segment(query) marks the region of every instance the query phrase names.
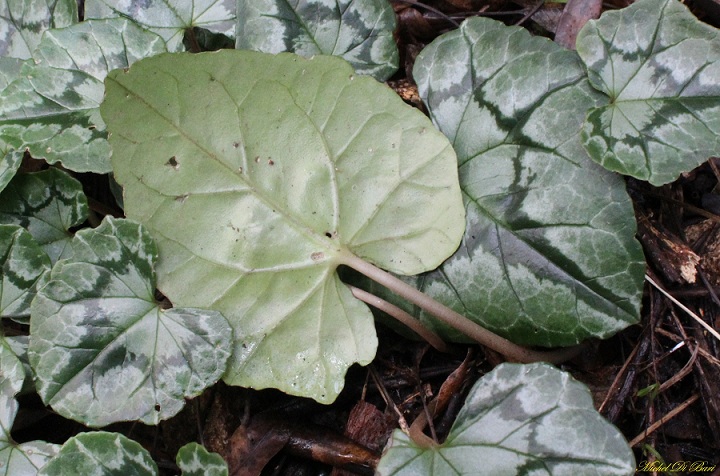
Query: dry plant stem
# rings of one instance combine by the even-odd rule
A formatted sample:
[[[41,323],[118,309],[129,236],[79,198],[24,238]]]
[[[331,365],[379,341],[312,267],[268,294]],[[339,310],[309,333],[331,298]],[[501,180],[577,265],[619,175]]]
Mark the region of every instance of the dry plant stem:
[[[688,308],[681,303],[656,283],[650,276],[646,274],[645,279],[666,297],[688,314],[688,315],[694,319],[717,339],[720,341],[720,333],[719,333],[696,314]]]
[[[412,330],[440,352],[449,353],[450,349],[446,343],[436,334],[425,327],[418,321],[409,314],[396,306],[372,294],[350,285],[349,287],[354,297],[384,312],[393,317]]]
[[[574,357],[582,350],[582,346],[577,346],[549,351],[534,351],[518,345],[484,328],[444,305],[436,301],[420,291],[387,272],[347,252],[343,259],[343,263],[389,289],[398,295],[412,303],[481,344],[503,355],[510,360],[523,363],[538,362],[561,363]]]
[[[694,394],[684,402],[665,415],[659,420],[650,425],[646,430],[634,438],[629,444],[631,448],[636,446],[647,438],[651,434],[668,421],[676,416],[697,400],[698,400],[699,396],[698,394]]]

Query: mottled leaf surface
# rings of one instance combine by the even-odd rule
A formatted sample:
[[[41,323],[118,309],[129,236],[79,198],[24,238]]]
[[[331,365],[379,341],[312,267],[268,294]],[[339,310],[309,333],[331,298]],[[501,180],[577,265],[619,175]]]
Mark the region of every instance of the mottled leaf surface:
[[[16,225],[0,225],[0,263],[1,267],[0,298],[0,316],[16,318],[29,317],[30,313],[30,303],[35,294],[35,288],[41,277],[50,270],[51,264],[48,256],[27,230]]]
[[[228,476],[228,469],[227,464],[219,454],[209,452],[202,446],[196,443],[189,443],[179,449],[176,459],[176,463],[181,470],[181,476]]]
[[[179,2],[167,0],[148,0],[141,2],[133,0],[98,0],[85,4],[85,18],[92,18],[101,19],[119,16],[128,17],[141,26],[160,35],[167,43],[168,51],[181,51],[185,30],[198,27],[230,36],[234,35],[236,20],[237,0],[195,0]]]
[[[655,185],[668,183],[720,152],[720,38],[718,30],[697,20],[684,5],[675,0],[641,0],[624,9],[605,13],[599,20],[589,22],[578,35],[577,50],[586,65],[591,84],[609,97],[609,103],[600,104],[589,112],[582,136],[590,156],[608,169],[645,180]]]
[[[43,32],[51,28],[59,28],[68,26],[78,21],[77,4],[75,0],[5,0],[0,3],[0,56],[24,59],[31,58],[32,53],[41,40]]]
[[[73,259],[60,261],[54,266],[48,283],[40,289],[32,305],[31,334],[29,353],[30,362],[37,376],[38,394],[59,413],[92,426],[102,426],[118,421],[138,419],[151,425],[174,415],[184,407],[184,399],[193,397],[222,377],[231,348],[232,332],[226,320],[218,312],[195,309],[161,309],[154,299],[155,281],[153,266],[158,252],[148,233],[139,224],[107,217],[98,228],[81,230],[73,240]]]
[[[341,59],[324,55],[308,60],[293,54],[272,55],[248,51],[227,50],[213,53],[161,55],[138,62],[127,72],[111,73],[107,79],[107,97],[100,109],[110,129],[115,177],[125,188],[126,215],[145,224],[158,242],[160,257],[158,264],[159,288],[176,304],[221,310],[235,328],[236,346],[225,380],[233,384],[259,388],[271,387],[330,403],[343,387],[345,371],[353,362],[370,363],[377,345],[372,316],[364,304],[354,299],[335,271],[339,265],[360,257],[399,273],[418,273],[435,267],[457,247],[464,224],[454,153],[446,140],[420,112],[405,105],[393,91],[369,77],[354,75],[351,66]]]
[[[0,91],[6,87],[10,83],[19,77],[22,66],[26,60],[10,57],[2,56],[0,59]]]
[[[600,168],[586,156],[578,137],[585,111],[603,100],[589,85],[576,55],[543,38],[531,37],[523,28],[508,28],[499,22],[479,18],[466,21],[459,30],[440,36],[418,56],[414,73],[420,93],[437,125],[450,138],[458,155],[460,180],[467,214],[467,226],[462,244],[455,254],[435,272],[412,279],[420,289],[466,316],[516,342],[548,346],[569,345],[591,337],[606,337],[638,321],[645,259],[635,238],[634,212],[621,178]]]
[[[104,476],[152,476],[158,474],[158,469],[149,452],[138,443],[121,434],[102,431],[98,431],[90,433],[82,433],[67,440],[58,453],[38,474],[42,476],[74,476],[81,475]]]
[[[236,44],[238,49],[249,49],[271,53],[292,52],[308,57],[320,54],[340,56],[350,62],[358,73],[370,75],[381,81],[391,76],[398,68],[398,51],[393,35],[395,28],[395,14],[388,0],[337,0],[333,1],[313,0],[257,0],[250,2],[239,2]]]
[[[443,476],[481,474],[504,476],[535,475],[628,475],[634,472],[635,464],[634,457],[622,434],[595,410],[589,390],[568,374],[546,364],[502,364],[477,382],[470,392],[446,440],[442,445],[432,448],[419,448],[403,432],[396,430],[377,468],[377,473],[382,476],[403,475]]]
[[[35,158],[44,158],[50,163],[60,162],[67,168],[80,172],[106,173],[110,171],[110,149],[102,120],[97,110],[104,93],[103,81],[108,71],[128,66],[137,59],[167,51],[164,42],[158,35],[145,30],[128,20],[117,18],[108,20],[86,21],[66,28],[47,31],[33,55],[34,61],[23,64],[19,78],[7,86],[0,94],[0,140],[19,150],[27,148]]]
[[[36,441],[18,444],[13,441],[10,434],[19,406],[15,396],[22,388],[25,375],[21,361],[10,348],[4,338],[0,336],[0,475],[6,476],[23,475],[35,475],[40,468],[58,451],[59,446],[40,441]]]
[[[82,190],[82,185],[66,173],[54,168],[37,173],[16,175],[0,195],[0,223],[20,225],[28,230],[36,241],[41,245],[53,263],[73,252],[69,247],[72,238],[70,228],[81,224],[86,220],[88,212],[87,199]]]
[[[24,152],[10,148],[4,155],[4,156],[0,161],[0,193],[3,190],[14,176],[19,168],[23,158]]]

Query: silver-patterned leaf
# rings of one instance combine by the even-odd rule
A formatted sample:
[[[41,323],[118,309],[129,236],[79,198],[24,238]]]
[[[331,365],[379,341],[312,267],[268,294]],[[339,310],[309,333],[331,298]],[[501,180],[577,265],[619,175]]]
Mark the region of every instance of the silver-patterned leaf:
[[[22,318],[30,316],[30,304],[35,294],[36,286],[42,276],[50,270],[51,264],[48,256],[26,229],[16,225],[0,225],[0,317]]]
[[[236,19],[237,0],[197,0],[178,2],[167,0],[147,0],[140,2],[133,0],[96,0],[85,4],[85,19],[102,19],[120,16],[129,18],[141,26],[160,35],[167,43],[168,51],[181,51],[183,36],[186,30],[195,27],[203,28],[212,32],[224,34],[230,36],[234,35]]]
[[[458,155],[460,180],[466,207],[467,227],[460,249],[436,271],[412,279],[421,290],[468,317],[518,343],[549,346],[570,345],[591,337],[606,337],[638,321],[645,259],[635,238],[634,212],[622,179],[598,166],[587,157],[578,138],[585,111],[603,99],[590,87],[576,55],[545,39],[531,36],[525,30],[478,17],[465,21],[459,30],[442,35],[417,57],[414,74],[421,94],[435,123],[450,138]]]
[[[155,281],[154,266],[158,251],[148,233],[139,224],[107,217],[98,228],[81,230],[73,240],[73,258],[56,262],[47,284],[40,289],[32,304],[31,335],[29,353],[30,362],[37,376],[38,394],[59,413],[92,426],[103,426],[116,421],[137,420],[152,424],[173,416],[183,408],[186,398],[193,397],[222,377],[231,348],[232,331],[224,317],[218,312],[195,309],[162,309],[154,300]]]
[[[109,157],[111,153],[103,121],[97,111],[104,92],[103,81],[109,70],[126,67],[139,59],[166,51],[164,41],[157,35],[143,29],[127,19],[115,18],[107,20],[88,21],[65,28],[47,31],[33,55],[34,61],[23,65],[19,78],[7,86],[0,94],[0,140],[19,150],[29,149],[34,158],[43,158],[50,163],[60,162],[67,168],[80,172],[106,173],[110,171]]]
[[[502,364],[477,382],[470,392],[445,442],[438,447],[420,448],[401,431],[396,430],[377,468],[378,476],[450,476],[454,475],[533,476],[617,475],[622,476],[633,474],[635,467],[633,454],[619,430],[605,420],[595,409],[588,389],[568,374],[546,364],[519,365],[515,364]]]
[[[19,445],[13,441],[10,434],[19,406],[15,396],[22,389],[25,373],[21,361],[10,348],[4,338],[0,336],[0,474],[9,476],[16,475],[35,475],[40,468],[58,451],[59,446],[40,441],[27,442]]]
[[[393,35],[395,28],[395,13],[387,0],[341,0],[329,2],[321,0],[257,0],[250,2],[239,2],[236,48],[241,49],[250,49],[269,53],[292,52],[308,57],[320,54],[340,56],[349,61],[358,73],[370,75],[381,81],[391,76],[398,68],[398,50]]]
[[[15,175],[21,164],[24,155],[23,151],[16,150],[12,148],[9,148],[0,161],[0,191],[1,193],[10,181]]]
[[[228,467],[226,462],[219,454],[209,452],[202,446],[196,443],[189,443],[179,449],[176,459],[176,463],[181,470],[181,476],[228,476]]]
[[[61,28],[72,24],[78,21],[77,5],[76,0],[4,0],[0,5],[0,56],[28,59],[40,41],[43,33],[50,28]]]
[[[608,169],[646,180],[655,185],[668,183],[720,152],[720,36],[718,30],[697,20],[684,5],[676,0],[641,0],[624,9],[606,13],[598,20],[589,22],[578,35],[577,51],[586,64],[591,84],[609,97],[609,103],[599,105],[589,112],[582,136],[590,156]]]
[[[20,76],[21,69],[23,65],[27,60],[12,57],[0,56],[0,91],[4,89],[9,84]]]
[[[71,438],[64,443],[55,457],[37,474],[43,476],[153,476],[158,474],[158,469],[149,452],[138,443],[121,434],[102,431],[81,433]]]
[[[36,241],[41,245],[53,263],[71,253],[69,246],[72,236],[69,229],[86,221],[88,211],[87,200],[82,190],[82,185],[68,174],[52,167],[46,171],[30,174],[17,175],[0,194],[0,223],[20,225],[28,230]]]

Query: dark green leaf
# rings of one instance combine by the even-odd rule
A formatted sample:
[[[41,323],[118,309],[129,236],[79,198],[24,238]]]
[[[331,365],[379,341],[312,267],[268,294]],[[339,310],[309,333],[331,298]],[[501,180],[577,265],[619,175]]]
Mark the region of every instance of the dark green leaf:
[[[467,226],[462,244],[456,253],[435,272],[412,279],[419,288],[457,311],[517,343],[549,346],[570,345],[591,337],[606,337],[638,321],[645,259],[635,238],[634,212],[621,178],[600,168],[587,157],[580,142],[579,133],[586,109],[604,101],[589,85],[576,54],[542,38],[531,37],[527,31],[487,19],[474,18],[463,23],[461,29],[441,36],[418,56],[414,72],[421,95],[438,127],[451,139],[458,155],[460,180],[467,213]]]
[[[113,422],[136,419],[153,425],[180,412],[187,398],[193,397],[222,377],[231,348],[232,332],[226,320],[218,312],[195,309],[161,309],[154,299],[155,279],[153,266],[158,254],[150,235],[137,224],[107,217],[98,228],[81,230],[73,240],[73,258],[60,261],[54,266],[48,282],[38,293],[32,304],[31,334],[29,356],[37,377],[38,394],[57,412],[91,426],[103,426]]]

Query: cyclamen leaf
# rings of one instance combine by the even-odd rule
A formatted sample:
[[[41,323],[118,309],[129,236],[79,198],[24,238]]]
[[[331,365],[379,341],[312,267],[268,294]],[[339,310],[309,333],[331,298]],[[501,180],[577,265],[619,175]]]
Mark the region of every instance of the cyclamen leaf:
[[[4,189],[13,177],[14,177],[22,162],[22,160],[25,152],[11,149],[4,154],[4,156],[0,162],[0,193]]]
[[[336,57],[322,56],[307,60],[292,54],[271,55],[248,51],[226,50],[213,53],[161,55],[138,62],[127,72],[112,72],[107,79],[107,95],[101,109],[112,135],[114,176],[125,189],[126,216],[146,224],[157,241],[161,256],[158,263],[159,288],[174,304],[219,309],[235,328],[236,345],[225,380],[232,384],[258,388],[275,387],[285,392],[331,403],[342,388],[347,367],[355,362],[370,363],[377,345],[371,313],[364,304],[356,300],[334,271],[360,257],[399,273],[418,273],[435,267],[457,247],[464,223],[454,155],[446,138],[418,111],[404,104],[393,91],[369,77],[355,76],[349,64]]]
[[[251,2],[239,2],[236,48],[248,49],[270,53],[291,52],[307,57],[320,54],[340,56],[352,64],[357,73],[371,75],[382,82],[398,69],[398,50],[393,35],[395,28],[395,13],[387,0],[341,0],[329,3],[319,0],[300,0],[293,2],[282,0],[258,0]]]
[[[153,268],[157,255],[155,244],[139,224],[107,217],[98,228],[81,230],[73,240],[74,258],[58,262],[54,267],[48,282],[38,293],[32,305],[29,358],[37,377],[38,394],[59,413],[91,426],[103,426],[117,421],[139,420],[153,425],[174,415],[184,407],[184,399],[193,397],[222,377],[230,350],[233,335],[224,317],[217,312],[194,309],[161,309],[154,300],[155,278]]]
[[[121,434],[102,431],[98,431],[90,433],[82,433],[67,440],[58,453],[38,474],[42,476],[73,476],[82,475],[105,476],[152,476],[158,474],[158,469],[150,454],[138,443]]]
[[[6,57],[0,57],[0,91],[13,81],[19,77],[22,66],[27,61],[19,58]]]
[[[476,18],[465,21],[459,30],[440,36],[417,57],[414,74],[422,97],[435,123],[451,140],[458,154],[460,179],[467,211],[467,227],[460,249],[435,272],[412,279],[421,290],[459,312],[515,342],[530,345],[557,346],[574,344],[590,337],[606,337],[638,321],[645,260],[635,237],[634,213],[622,179],[589,161],[578,138],[585,110],[603,101],[590,87],[576,55],[543,38],[532,37],[524,30],[487,19]]]
[[[237,0],[196,0],[180,2],[165,0],[150,0],[139,2],[132,0],[100,0],[86,3],[85,18],[103,19],[120,16],[129,18],[141,26],[160,35],[167,43],[168,51],[181,51],[183,36],[186,30],[198,27],[230,36],[234,34],[236,20]]]
[[[129,20],[116,18],[102,21],[86,21],[67,28],[47,31],[34,54],[34,61],[23,65],[20,77],[0,93],[0,140],[19,150],[28,148],[33,156],[45,158],[49,163],[61,162],[65,167],[78,172],[108,173],[110,152],[104,125],[97,110],[104,93],[103,80],[109,70],[126,67],[138,59],[166,51],[164,41],[157,35],[141,28]]]
[[[40,441],[36,441],[18,444],[13,441],[10,434],[19,406],[15,396],[22,388],[25,375],[21,361],[9,347],[4,338],[0,336],[0,473],[7,475],[33,475],[37,473],[38,469],[44,466],[49,459],[57,453],[59,446]]]
[[[30,303],[35,294],[35,288],[40,279],[51,267],[50,259],[40,246],[25,229],[15,225],[0,225],[0,256],[2,268],[0,272],[2,280],[0,284],[0,316],[16,318],[29,317],[30,313]]]
[[[593,159],[608,169],[639,178],[658,186],[675,180],[679,174],[690,170],[720,152],[720,37],[718,30],[697,20],[684,5],[675,0],[640,0],[619,11],[605,13],[599,20],[588,22],[578,35],[577,51],[587,66],[591,84],[609,97],[609,101],[598,105],[589,112],[582,136],[587,151]]]
[[[88,211],[87,200],[78,181],[58,169],[51,168],[45,171],[31,174],[22,174],[15,177],[0,195],[0,223],[20,225],[28,230],[33,237],[43,248],[53,263],[73,252],[69,247],[72,236],[69,229],[86,221]]]
[[[181,476],[228,476],[228,469],[227,464],[219,454],[209,452],[202,446],[196,443],[188,443],[179,450],[176,458],[176,462],[181,471]]]
[[[77,4],[75,0],[6,0],[0,3],[0,56],[28,59],[41,39],[43,32],[51,28],[61,28],[72,24],[78,21]]]
[[[594,409],[590,393],[584,385],[576,381],[568,374],[546,364],[501,364],[477,382],[472,389],[445,442],[438,447],[428,448],[417,447],[402,431],[396,430],[377,468],[377,473],[382,476],[426,475],[437,476],[484,474],[501,476],[532,475],[562,475],[595,474],[607,476],[633,474],[635,466],[633,455],[622,434]]]

